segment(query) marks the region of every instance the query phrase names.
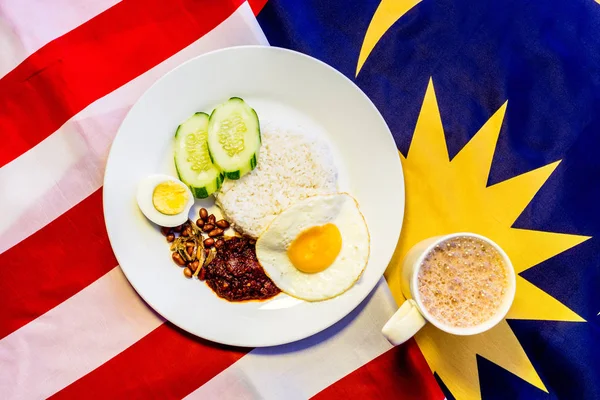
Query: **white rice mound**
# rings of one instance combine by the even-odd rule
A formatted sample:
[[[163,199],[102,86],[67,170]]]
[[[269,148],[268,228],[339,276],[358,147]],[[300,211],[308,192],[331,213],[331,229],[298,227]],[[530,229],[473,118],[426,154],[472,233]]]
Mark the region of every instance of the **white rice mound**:
[[[297,128],[290,130],[268,125],[261,128],[262,143],[256,168],[251,172],[238,180],[226,180],[220,190],[215,194],[216,202],[227,220],[231,222],[236,230],[255,238],[262,233],[276,216],[299,200],[312,196],[337,192],[337,180],[338,174],[330,148],[325,139]]]

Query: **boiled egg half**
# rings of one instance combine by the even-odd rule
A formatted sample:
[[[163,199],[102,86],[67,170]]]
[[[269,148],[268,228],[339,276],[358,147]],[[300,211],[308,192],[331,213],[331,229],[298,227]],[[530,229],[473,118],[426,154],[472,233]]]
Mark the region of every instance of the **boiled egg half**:
[[[292,296],[309,301],[325,300],[339,295],[349,289],[360,277],[368,261],[370,250],[370,239],[367,225],[355,199],[345,192],[331,195],[314,196],[298,202],[277,216],[256,242],[256,250],[257,258],[265,272],[282,291]]]
[[[194,199],[190,190],[184,183],[173,177],[161,174],[147,176],[139,183],[137,193],[137,199],[138,205],[143,214],[151,221],[160,226],[165,227],[173,227],[181,225],[188,220],[189,211],[194,203]]]

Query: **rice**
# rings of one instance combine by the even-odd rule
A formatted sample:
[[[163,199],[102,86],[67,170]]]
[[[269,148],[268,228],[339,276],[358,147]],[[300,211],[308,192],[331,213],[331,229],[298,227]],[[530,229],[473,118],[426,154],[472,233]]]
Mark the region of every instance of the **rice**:
[[[323,138],[298,129],[290,130],[272,126],[263,126],[261,130],[262,136],[262,144],[259,154],[257,166],[253,171],[238,180],[226,180],[219,192],[215,193],[216,203],[221,209],[225,217],[233,224],[235,229],[248,235],[257,238],[277,215],[299,200],[316,195],[333,193],[337,191],[337,170],[329,145]]]

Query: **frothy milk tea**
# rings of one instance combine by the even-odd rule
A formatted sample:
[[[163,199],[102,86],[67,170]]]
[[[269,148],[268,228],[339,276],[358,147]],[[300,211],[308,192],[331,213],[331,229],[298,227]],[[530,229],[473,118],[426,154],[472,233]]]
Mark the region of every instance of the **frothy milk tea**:
[[[488,320],[495,315],[501,305],[508,286],[506,267],[501,254],[490,244],[480,239],[471,237],[456,237],[447,240],[435,247],[425,258],[419,272],[418,279],[418,289],[424,306],[431,315],[442,323],[455,327],[470,327],[478,325]]]

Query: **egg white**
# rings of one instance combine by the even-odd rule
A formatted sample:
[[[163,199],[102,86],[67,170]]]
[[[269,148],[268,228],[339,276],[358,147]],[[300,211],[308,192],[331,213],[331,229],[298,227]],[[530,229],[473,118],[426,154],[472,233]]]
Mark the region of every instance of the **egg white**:
[[[194,203],[194,198],[189,188],[182,182],[175,178],[168,175],[160,174],[155,174],[145,178],[138,184],[137,195],[137,199],[138,205],[143,214],[151,221],[160,226],[165,227],[174,227],[182,224],[187,221],[190,209]],[[188,195],[188,200],[182,212],[174,215],[167,215],[160,212],[155,208],[152,199],[154,190],[158,184],[168,181],[172,181],[179,185],[187,191]]]
[[[340,295],[351,287],[360,277],[368,261],[370,249],[370,239],[367,225],[355,199],[346,193],[315,196],[298,202],[277,216],[256,242],[256,252],[258,260],[265,272],[282,291],[292,296],[309,301],[320,301]],[[328,223],[335,224],[342,235],[342,247],[335,261],[325,270],[315,273],[305,273],[295,268],[287,254],[287,249],[295,238],[302,232],[314,226],[321,226]]]

